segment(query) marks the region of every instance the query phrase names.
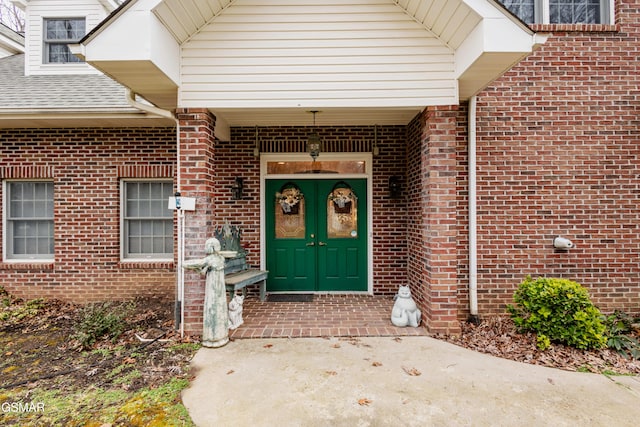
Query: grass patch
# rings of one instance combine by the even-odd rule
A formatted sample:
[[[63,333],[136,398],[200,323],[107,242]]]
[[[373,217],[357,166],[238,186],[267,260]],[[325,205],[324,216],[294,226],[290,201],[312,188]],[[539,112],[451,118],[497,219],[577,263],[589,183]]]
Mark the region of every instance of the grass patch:
[[[54,425],[77,426],[101,426],[105,424],[136,426],[194,426],[180,398],[181,391],[189,385],[188,380],[174,378],[154,389],[144,388],[132,394],[124,390],[95,388],[83,391],[70,392],[37,389],[31,390],[0,390],[0,404],[7,408],[12,403],[32,404],[44,410],[22,412],[18,411],[3,411],[2,426],[15,425],[50,426]]]

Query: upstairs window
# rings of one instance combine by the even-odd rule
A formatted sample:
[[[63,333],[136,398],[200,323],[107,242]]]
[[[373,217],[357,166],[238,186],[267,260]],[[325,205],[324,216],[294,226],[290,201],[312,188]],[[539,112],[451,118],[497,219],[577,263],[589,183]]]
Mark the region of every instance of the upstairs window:
[[[503,5],[522,20],[527,23],[531,24],[535,23],[544,24],[610,24],[610,16],[609,12],[610,4],[610,0],[500,0]]]
[[[75,63],[82,62],[80,59],[71,53],[67,45],[77,43],[85,36],[86,30],[85,18],[57,18],[53,19],[44,19],[44,63]]]

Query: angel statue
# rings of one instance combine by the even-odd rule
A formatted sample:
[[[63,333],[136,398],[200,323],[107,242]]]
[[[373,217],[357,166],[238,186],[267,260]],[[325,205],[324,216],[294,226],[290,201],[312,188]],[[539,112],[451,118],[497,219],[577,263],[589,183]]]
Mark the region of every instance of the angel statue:
[[[225,260],[223,256],[219,254],[221,247],[220,241],[215,238],[210,238],[205,243],[205,258],[193,260],[185,261],[183,268],[198,271],[206,277],[203,323],[203,328],[202,345],[208,347],[219,347],[223,346],[229,342],[229,320],[226,290],[224,279],[224,272]]]

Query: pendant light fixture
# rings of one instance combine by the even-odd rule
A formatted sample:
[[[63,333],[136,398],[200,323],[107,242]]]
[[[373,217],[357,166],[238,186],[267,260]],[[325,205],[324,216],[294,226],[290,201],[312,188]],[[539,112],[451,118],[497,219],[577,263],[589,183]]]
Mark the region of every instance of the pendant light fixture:
[[[312,158],[314,163],[315,162],[320,153],[321,149],[321,143],[320,138],[315,128],[316,126],[316,120],[315,122],[316,114],[320,111],[316,110],[307,111],[313,114],[313,130],[309,135],[307,140],[306,147],[307,151]]]

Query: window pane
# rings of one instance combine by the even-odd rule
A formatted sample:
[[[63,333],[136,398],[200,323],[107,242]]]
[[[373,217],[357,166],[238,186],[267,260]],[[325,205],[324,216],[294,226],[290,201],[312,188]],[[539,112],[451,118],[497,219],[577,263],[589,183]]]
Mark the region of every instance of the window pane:
[[[600,0],[550,0],[550,23],[601,23],[600,10]]]
[[[136,237],[130,237],[129,240],[129,244],[128,246],[130,255],[131,254],[137,254],[141,253],[140,239]]]
[[[275,194],[274,202],[275,216],[275,237],[278,239],[301,239],[305,237],[305,218],[306,204],[303,193],[295,185],[286,186]]]
[[[11,201],[9,207],[9,218],[22,218],[23,216],[22,206],[22,202],[18,201]]]
[[[357,221],[358,199],[352,189],[348,187],[338,187],[333,189],[327,197],[327,238],[357,238]]]
[[[81,59],[71,53],[71,52],[66,44],[48,44],[47,47],[48,54],[46,59],[50,63],[77,63],[82,62]]]
[[[67,40],[76,41],[81,39],[85,34],[85,20],[83,19],[48,19],[45,21],[46,31],[46,40]]]
[[[44,255],[53,255],[53,221],[12,221],[13,237],[13,255],[27,255],[31,256]]]
[[[535,0],[502,0],[501,3],[509,10],[523,21],[527,23],[535,23],[535,10],[534,6]]]

